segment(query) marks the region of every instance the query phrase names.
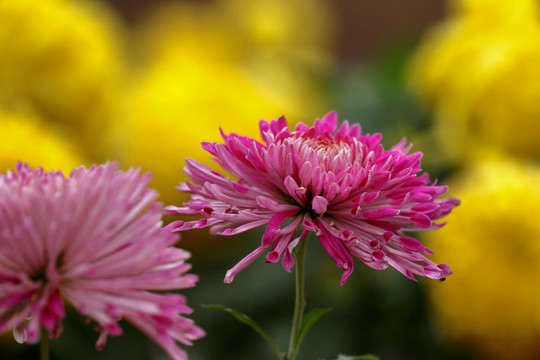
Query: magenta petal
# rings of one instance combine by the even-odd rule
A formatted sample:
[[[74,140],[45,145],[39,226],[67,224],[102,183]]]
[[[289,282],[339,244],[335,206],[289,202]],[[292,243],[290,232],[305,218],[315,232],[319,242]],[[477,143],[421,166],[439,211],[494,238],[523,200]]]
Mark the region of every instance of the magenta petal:
[[[393,232],[398,231],[402,228],[398,225],[392,224],[392,223],[388,221],[374,220],[366,220],[366,223],[378,227],[383,230],[388,230],[386,231]]]
[[[267,228],[262,238],[261,243],[264,246],[268,246],[273,243],[276,236],[276,230],[280,229],[281,225],[288,219],[295,215],[296,215],[296,211],[286,211],[277,213],[269,220]]]
[[[433,279],[440,279],[444,277],[442,270],[439,267],[435,266],[427,266],[423,268],[423,269],[425,276],[426,276]]]
[[[183,215],[199,215],[210,220],[206,224],[190,221],[175,227],[180,231],[208,225],[212,234],[233,235],[245,229],[267,224],[267,228],[261,240],[261,248],[271,248],[266,257],[267,262],[277,262],[281,256],[284,269],[291,272],[294,261],[291,251],[297,244],[297,239],[290,241],[288,227],[303,226],[304,233],[314,232],[327,252],[343,270],[341,284],[352,274],[353,256],[374,269],[382,270],[390,266],[414,281],[415,276],[438,276],[451,271],[443,266],[437,267],[425,256],[433,253],[415,239],[404,235],[412,231],[437,229],[445,224],[439,221],[460,203],[454,198],[439,199],[448,190],[446,186],[431,182],[427,173],[422,173],[420,152],[409,153],[413,146],[404,139],[388,151],[382,146],[382,134],[362,134],[360,125],[344,122],[339,127],[337,113],[330,112],[310,126],[300,123],[291,132],[284,117],[269,122],[260,121],[261,141],[234,134],[222,134],[224,143],[205,143],[204,147],[226,171],[234,175],[235,181],[193,161],[186,162],[188,180],[179,190],[190,193],[190,200],[181,207],[168,209],[167,213]],[[227,274],[228,281],[254,259],[249,256]],[[299,217],[285,225],[288,217]]]
[[[386,243],[395,235],[391,232],[387,231],[383,234],[383,239],[385,243]]]
[[[379,196],[380,192],[381,191],[376,191],[378,192],[362,193],[363,196],[360,198],[359,203],[362,204],[368,204],[373,201]]]
[[[352,273],[354,267],[352,258],[349,252],[346,248],[341,239],[335,237],[330,234],[318,220],[317,225],[320,231],[318,236],[319,240],[323,247],[330,256],[337,262],[337,266],[344,270],[340,281],[341,286],[342,284],[343,286]]]
[[[390,208],[380,208],[382,209],[368,210],[363,212],[362,214],[365,218],[373,220],[385,218],[392,217],[400,213],[398,209]]]
[[[346,240],[346,241],[351,239],[354,233],[350,230],[346,230],[342,232],[340,237],[342,240]]]
[[[276,212],[280,212],[282,211],[298,209],[299,208],[295,205],[282,203],[277,203],[279,202],[275,201],[270,198],[263,196],[257,196],[256,198],[256,202],[259,207],[270,210]]]
[[[348,279],[352,274],[354,269],[354,265],[352,261],[352,256],[351,258],[351,262],[349,263],[345,263],[342,267],[343,271],[342,275],[340,279],[340,285],[343,286],[345,285]]]
[[[444,264],[440,264],[436,266],[440,269],[441,269],[442,273],[442,274],[444,277],[448,276],[452,274],[452,271],[448,265]]]
[[[101,350],[105,347],[108,336],[108,331],[105,329],[104,329],[100,331],[100,334],[97,341],[95,345],[96,350],[100,351]]]
[[[371,186],[372,189],[378,190],[382,188],[387,184],[391,177],[391,173],[389,172],[383,172],[385,173],[378,174],[374,177]]]
[[[425,228],[427,228],[431,227],[432,224],[430,219],[427,215],[420,213],[418,213],[410,217],[412,222],[420,227]]]
[[[319,214],[323,214],[327,211],[328,201],[327,199],[321,196],[315,196],[312,201],[312,208],[315,212]]]
[[[274,243],[272,250],[268,253],[266,258],[268,263],[274,263],[278,261],[282,254],[286,249],[290,242],[293,236],[295,231],[293,231],[290,233],[282,234]]]
[[[306,219],[304,219],[302,223],[305,229],[309,231],[315,232],[319,231],[318,230],[314,222],[310,220]]]
[[[269,247],[261,245],[245,257],[232,268],[228,270],[224,279],[224,282],[229,284],[234,280],[235,276],[249,265]]]
[[[293,178],[290,175],[286,177],[284,181],[284,184],[290,195],[293,195],[299,187],[299,186]]]
[[[373,259],[375,261],[380,262],[384,260],[385,255],[383,251],[377,250],[372,253]]]
[[[334,111],[329,111],[322,119],[315,122],[315,127],[320,126],[320,130],[323,132],[327,132],[329,133],[333,132],[337,129],[338,121],[338,116],[336,112]]]
[[[268,253],[266,258],[268,263],[274,263],[278,261],[280,257],[280,256],[279,252],[275,251],[272,251]]]
[[[433,200],[433,198],[430,194],[424,193],[416,193],[411,195],[409,200],[412,202],[427,202]]]
[[[294,259],[290,251],[287,250],[286,249],[282,259],[282,265],[285,270],[290,273],[292,270],[293,265],[294,267]]]
[[[424,246],[418,240],[411,237],[400,237],[399,239],[402,245],[408,250],[409,250],[417,252],[421,252],[424,250]]]
[[[25,328],[23,323],[19,323],[18,325],[13,328],[13,335],[16,342],[20,344],[24,344],[28,339],[28,334],[26,328]]]
[[[424,212],[428,212],[433,211],[440,207],[440,205],[436,203],[433,203],[430,202],[426,203],[422,203],[415,205],[410,209],[414,211]]]
[[[306,187],[307,185],[311,183],[313,171],[313,166],[311,162],[307,161],[301,164],[299,174],[298,174],[300,181],[302,187]]]
[[[233,186],[238,192],[243,193],[247,193],[249,190],[249,188],[244,186],[242,186],[237,183],[233,183]]]

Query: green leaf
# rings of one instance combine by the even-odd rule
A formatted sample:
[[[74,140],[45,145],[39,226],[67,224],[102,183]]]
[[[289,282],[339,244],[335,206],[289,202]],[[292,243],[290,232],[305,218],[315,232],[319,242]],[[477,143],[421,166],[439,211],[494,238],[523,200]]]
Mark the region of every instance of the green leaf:
[[[270,346],[279,359],[283,359],[283,355],[281,354],[277,345],[269,335],[253,320],[248,316],[236,310],[226,307],[222,305],[202,305],[203,308],[206,308],[225,312],[229,313],[241,322],[248,325],[261,335],[264,339]]]
[[[378,357],[371,354],[360,355],[352,356],[345,355],[341,354],[339,354],[337,359],[335,360],[380,360]]]
[[[309,313],[305,314],[302,320],[301,328],[298,333],[297,338],[296,344],[298,349],[303,339],[307,333],[315,323],[319,320],[321,316],[330,311],[334,308],[325,308],[321,309],[317,308],[313,308]]]

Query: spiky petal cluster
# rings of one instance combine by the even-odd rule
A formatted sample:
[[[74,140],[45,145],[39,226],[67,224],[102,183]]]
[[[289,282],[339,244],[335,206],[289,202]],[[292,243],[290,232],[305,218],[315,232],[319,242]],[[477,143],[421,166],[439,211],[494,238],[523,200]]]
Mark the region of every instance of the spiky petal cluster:
[[[231,235],[264,225],[268,225],[259,246],[226,273],[225,282],[231,282],[236,275],[267,250],[266,261],[273,264],[281,258],[284,269],[290,271],[294,263],[292,251],[310,232],[314,232],[325,250],[343,270],[341,284],[345,283],[353,271],[353,256],[375,269],[386,269],[389,265],[414,280],[414,274],[436,279],[444,278],[452,272],[446,264],[436,264],[424,256],[433,253],[417,240],[405,234],[411,231],[429,230],[443,226],[433,222],[449,213],[460,202],[455,198],[438,199],[448,188],[430,182],[427,173],[419,175],[421,153],[408,154],[411,146],[405,147],[405,139],[389,150],[382,148],[380,134],[362,135],[360,125],[351,126],[345,121],[338,130],[337,114],[333,112],[315,121],[313,128],[301,123],[291,133],[284,118],[269,123],[261,121],[260,126],[263,143],[247,137],[222,134],[225,143],[203,143],[203,148],[212,154],[220,165],[238,180],[232,180],[202,164],[188,159],[185,171],[192,181],[181,184],[179,190],[193,194],[183,208],[169,207],[164,210],[169,214],[197,214],[203,216],[202,220],[172,223],[170,227],[180,231],[210,226],[213,234]]]
[[[198,277],[187,273],[191,266],[184,261],[190,257],[188,252],[171,246],[178,241],[178,236],[161,227],[161,204],[153,203],[158,193],[146,187],[151,174],[141,176],[139,170],[117,171],[114,163],[73,170],[68,179],[60,172],[44,172],[41,168],[35,170],[19,162],[16,172],[0,173],[0,332],[12,328],[17,342],[38,341],[41,327],[47,328],[51,337],[58,337],[62,329],[61,321],[64,315],[64,302],[68,301],[81,313],[98,324],[96,329],[100,334],[96,347],[103,348],[108,335],[121,335],[122,330],[117,323],[122,319],[132,323],[168,352],[176,360],[187,359],[185,352],[178,347],[176,341],[186,344],[204,335],[203,331],[182,315],[192,312],[182,295],[158,293],[154,291],[185,289],[194,285]]]

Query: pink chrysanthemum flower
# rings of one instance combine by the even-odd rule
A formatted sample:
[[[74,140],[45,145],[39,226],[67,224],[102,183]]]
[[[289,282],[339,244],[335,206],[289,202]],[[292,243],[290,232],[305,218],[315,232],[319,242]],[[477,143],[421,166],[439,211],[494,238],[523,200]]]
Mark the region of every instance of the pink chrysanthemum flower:
[[[230,283],[237,274],[267,250],[266,261],[273,264],[281,258],[284,269],[290,272],[294,262],[291,252],[310,232],[314,232],[324,248],[343,270],[341,285],[345,283],[353,271],[353,256],[375,269],[386,269],[389,265],[414,281],[414,274],[440,280],[450,274],[450,268],[444,264],[436,264],[423,255],[433,254],[417,240],[407,235],[408,232],[438,228],[443,225],[432,222],[449,213],[460,201],[454,198],[438,199],[448,188],[431,183],[426,173],[419,175],[421,152],[409,154],[411,145],[405,147],[405,139],[388,151],[380,143],[382,134],[362,135],[360,126],[344,122],[336,132],[338,121],[336,112],[330,112],[311,127],[301,123],[291,133],[284,118],[269,123],[261,121],[260,126],[263,143],[247,137],[222,134],[225,143],[202,143],[203,148],[212,154],[220,165],[238,180],[230,179],[193,160],[186,160],[185,172],[193,182],[182,183],[178,189],[192,194],[185,207],[169,207],[164,210],[168,214],[198,214],[205,218],[195,221],[171,223],[170,227],[178,231],[210,226],[212,234],[231,235],[264,225],[268,225],[259,246],[226,273],[225,282]]]
[[[204,332],[182,315],[191,313],[184,297],[178,294],[164,294],[159,291],[183,289],[193,287],[198,277],[187,273],[191,266],[185,262],[191,254],[173,246],[178,240],[178,236],[161,227],[161,204],[153,203],[157,196],[155,191],[146,187],[151,174],[140,176],[139,170],[117,171],[115,163],[73,170],[68,179],[61,173],[30,169],[26,164],[18,163],[16,172],[0,173],[0,332],[12,328],[15,339],[20,342],[39,340],[41,327],[47,329],[53,338],[61,334],[65,300],[89,319],[97,323],[96,329],[100,334],[96,347],[103,348],[108,335],[121,335],[122,330],[118,323],[122,319],[132,323],[168,352],[172,358],[178,360],[188,359],[185,352],[177,346],[176,341],[190,345],[192,341],[203,336]]]

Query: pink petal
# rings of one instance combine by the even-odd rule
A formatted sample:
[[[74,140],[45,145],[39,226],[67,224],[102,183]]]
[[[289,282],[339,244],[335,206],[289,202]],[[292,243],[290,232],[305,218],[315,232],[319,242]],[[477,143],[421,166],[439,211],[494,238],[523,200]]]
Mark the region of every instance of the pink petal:
[[[327,199],[321,196],[315,196],[312,201],[312,208],[315,212],[319,214],[323,214],[327,211],[328,201]]]
[[[399,214],[399,210],[398,209],[390,208],[379,208],[381,209],[368,210],[363,212],[362,214],[365,218],[369,219],[374,220],[391,217],[395,216],[395,215]]]

